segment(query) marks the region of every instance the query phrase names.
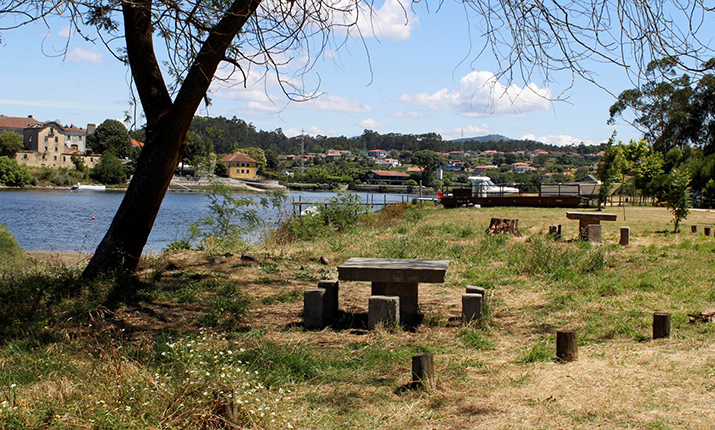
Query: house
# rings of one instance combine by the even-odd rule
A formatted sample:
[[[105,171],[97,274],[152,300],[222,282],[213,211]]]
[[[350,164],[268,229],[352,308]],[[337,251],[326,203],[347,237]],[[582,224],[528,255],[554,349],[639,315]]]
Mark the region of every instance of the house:
[[[388,151],[377,149],[373,149],[375,150],[371,150],[367,151],[367,155],[369,158],[376,159],[381,159],[387,158],[388,154],[389,155]]]
[[[477,176],[485,176],[488,169],[496,169],[500,166],[494,165],[482,165],[474,167],[473,173]]]
[[[70,126],[64,128],[64,133],[66,137],[65,142],[66,146],[71,149],[76,150],[82,152],[86,152],[86,143],[87,129],[83,129],[72,124]]]
[[[529,164],[522,162],[518,162],[516,163],[512,163],[511,166],[511,170],[516,173],[524,173],[527,171],[533,170],[533,169]]]
[[[24,142],[25,149],[43,153],[53,153],[58,154],[64,151],[66,144],[66,136],[64,133],[64,129],[58,122],[50,121],[51,122],[33,124],[23,130]]]
[[[368,184],[379,184],[384,183],[389,184],[404,185],[409,178],[409,174],[404,172],[391,171],[385,170],[373,170],[368,176]]]
[[[383,159],[375,160],[375,163],[381,166],[382,167],[396,167],[400,166],[400,164],[399,160],[390,158],[387,158]]]
[[[0,115],[0,132],[5,131],[11,131],[17,133],[22,136],[24,129],[32,126],[37,124],[41,124],[41,122],[34,119],[32,115],[30,115],[27,117],[9,117]]]
[[[529,154],[532,158],[537,156],[540,155],[549,155],[549,152],[541,149],[537,149],[529,153]]]
[[[226,155],[219,160],[223,162],[227,165],[228,174],[229,178],[240,179],[255,179],[259,163],[244,153],[237,152],[237,153]]]
[[[98,163],[101,157],[101,154],[88,154],[65,147],[63,151],[59,153],[47,152],[40,152],[28,150],[18,151],[15,156],[15,160],[20,164],[32,167],[66,168],[71,169],[75,168],[74,159],[80,158],[83,164],[88,168],[94,168]]]

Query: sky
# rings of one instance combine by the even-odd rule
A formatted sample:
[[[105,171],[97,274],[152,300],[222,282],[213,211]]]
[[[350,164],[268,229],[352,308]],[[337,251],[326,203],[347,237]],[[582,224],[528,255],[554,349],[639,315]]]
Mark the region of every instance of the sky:
[[[476,58],[480,31],[456,4],[446,3],[439,11],[429,10],[421,4],[407,13],[396,0],[379,0],[370,23],[360,20],[360,37],[337,34],[335,41],[304,78],[305,89],[317,89],[321,95],[305,103],[287,100],[274,78],[263,79],[249,74],[248,83],[214,84],[211,89],[211,106],[199,108],[198,115],[237,117],[262,130],[281,129],[289,137],[301,134],[357,137],[367,129],[381,133],[419,134],[435,132],[447,140],[491,134],[499,134],[515,139],[532,139],[555,145],[603,143],[615,132],[621,141],[640,138],[640,133],[623,121],[608,126],[608,110],[619,93],[634,86],[624,71],[616,66],[594,63],[589,65],[602,88],[582,80],[571,81],[570,74],[555,75],[550,82],[508,82],[494,77],[499,68],[488,52]],[[36,24],[0,33],[0,114],[7,116],[32,116],[38,121],[54,120],[83,127],[110,119],[124,120],[127,111],[132,112],[129,71],[100,43],[92,43],[71,35],[65,22],[52,21],[50,26]],[[562,93],[566,101],[548,100]]]

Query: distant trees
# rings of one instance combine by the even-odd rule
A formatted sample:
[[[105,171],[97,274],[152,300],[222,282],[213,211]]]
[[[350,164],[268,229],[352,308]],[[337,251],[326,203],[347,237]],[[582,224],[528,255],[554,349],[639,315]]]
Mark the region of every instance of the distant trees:
[[[10,158],[14,158],[17,152],[24,150],[23,138],[17,133],[10,131],[2,131],[0,134],[0,156],[6,156]]]
[[[111,119],[107,119],[98,126],[94,132],[86,137],[86,141],[87,145],[94,153],[103,154],[107,152],[112,152],[118,157],[135,159],[138,155],[139,150],[134,148],[128,131],[124,124],[117,120]]]
[[[90,177],[103,184],[120,184],[125,182],[127,178],[126,170],[117,156],[110,152],[106,152],[101,156],[97,165],[90,171]]]
[[[447,163],[447,158],[431,150],[421,150],[414,153],[410,159],[410,163],[423,168],[422,177],[423,185],[428,186],[432,183],[436,170]]]
[[[32,178],[26,166],[18,164],[15,160],[10,158],[7,156],[0,156],[0,184],[3,184],[7,186],[21,186],[31,182]]]
[[[624,91],[618,96],[618,100],[609,109],[610,117],[608,122],[612,125],[617,117],[623,118],[626,112],[633,113],[634,119],[627,121],[643,132],[646,140],[654,149],[664,154],[676,147],[681,149],[691,146],[702,148],[706,156],[715,152],[715,75],[709,73],[703,74],[697,82],[687,74],[677,77],[675,70],[675,63],[671,58],[651,62],[648,69],[651,79],[640,87]],[[715,59],[711,59],[702,67],[709,68],[715,66]]]

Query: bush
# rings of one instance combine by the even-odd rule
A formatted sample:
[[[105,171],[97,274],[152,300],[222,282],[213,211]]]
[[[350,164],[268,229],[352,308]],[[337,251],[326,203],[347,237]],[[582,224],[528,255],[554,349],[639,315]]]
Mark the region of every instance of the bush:
[[[91,170],[90,177],[98,182],[106,184],[120,184],[125,182],[127,178],[126,172],[121,162],[117,156],[110,152],[102,155],[98,164]]]
[[[15,238],[5,225],[0,224],[0,270],[3,270],[21,265],[26,262],[25,252],[19,247]]]
[[[364,206],[362,206],[362,199],[359,195],[347,192],[340,192],[335,196],[317,208],[317,213],[308,213],[293,217],[287,220],[281,225],[276,233],[279,241],[310,240],[333,231],[345,231],[357,224],[364,216]]]
[[[17,161],[6,156],[0,156],[0,183],[9,186],[21,186],[30,183],[32,179],[26,166],[17,164]]]

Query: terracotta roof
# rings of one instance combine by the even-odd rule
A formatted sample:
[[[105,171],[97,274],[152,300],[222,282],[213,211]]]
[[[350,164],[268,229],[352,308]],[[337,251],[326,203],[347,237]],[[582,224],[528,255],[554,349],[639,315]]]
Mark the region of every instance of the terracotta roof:
[[[410,172],[423,172],[424,170],[424,168],[418,167],[408,167],[407,171]]]
[[[86,132],[86,129],[83,129],[74,125],[75,124],[71,124],[70,127],[65,127],[64,130],[66,132]]]
[[[0,128],[5,129],[22,129],[38,124],[42,123],[31,117],[14,117],[0,116]]]
[[[245,154],[238,152],[233,154],[229,154],[221,158],[220,161],[225,162],[241,162],[258,163],[257,161],[251,158]]]
[[[373,173],[380,176],[389,177],[409,177],[409,174],[408,174],[404,172],[391,171],[383,170],[373,170],[372,173]]]
[[[133,146],[139,147],[143,147],[144,145],[144,143],[136,140],[135,139],[131,139],[131,142]]]

